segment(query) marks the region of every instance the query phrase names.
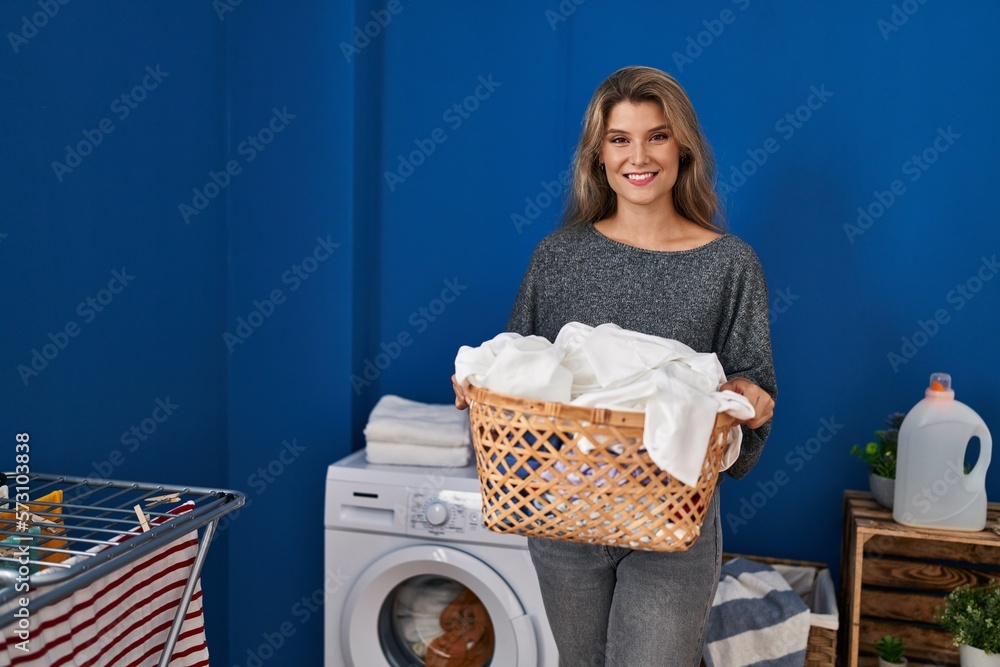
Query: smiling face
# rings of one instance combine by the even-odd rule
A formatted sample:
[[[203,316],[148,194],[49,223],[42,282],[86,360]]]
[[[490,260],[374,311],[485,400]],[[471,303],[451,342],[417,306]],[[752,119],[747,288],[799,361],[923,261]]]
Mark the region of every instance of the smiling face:
[[[605,134],[599,154],[600,161],[605,165],[605,171],[609,184],[618,196],[618,207],[630,204],[638,206],[665,205],[673,208],[672,191],[677,179],[681,150],[668,125],[662,107],[654,102],[635,103],[621,102],[613,107],[608,115]]]

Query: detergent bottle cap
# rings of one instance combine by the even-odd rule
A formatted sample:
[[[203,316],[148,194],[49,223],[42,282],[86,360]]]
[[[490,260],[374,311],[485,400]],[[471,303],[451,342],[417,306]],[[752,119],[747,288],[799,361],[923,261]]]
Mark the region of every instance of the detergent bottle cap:
[[[955,395],[951,385],[951,376],[947,373],[936,372],[931,374],[929,385],[925,392],[925,396],[929,398],[953,399]]]

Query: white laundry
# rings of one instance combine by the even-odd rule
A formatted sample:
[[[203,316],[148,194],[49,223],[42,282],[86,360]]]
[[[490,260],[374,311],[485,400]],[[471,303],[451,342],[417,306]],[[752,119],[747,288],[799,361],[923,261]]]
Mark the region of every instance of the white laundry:
[[[739,419],[751,419],[754,412],[746,398],[731,391],[705,391],[689,383],[689,379],[699,377],[693,369],[680,363],[673,362],[649,372],[641,379],[625,386],[583,394],[572,401],[574,405],[645,410],[644,445],[655,464],[689,486],[697,484],[717,413],[725,412]],[[738,458],[742,441],[742,431],[738,426],[732,428],[728,438],[728,445],[721,466],[721,471],[730,467]],[[586,438],[578,441],[580,450],[588,454],[594,447]]]
[[[677,341],[626,330],[612,324],[606,324],[594,328],[583,344],[583,350],[593,369],[600,385],[605,388],[620,386],[646,377],[650,370],[659,368],[669,363],[678,363],[691,367],[696,372],[688,381],[706,391],[713,390],[724,381],[725,374],[715,355],[696,352],[689,347]]]
[[[386,395],[381,397],[373,409],[364,431],[367,440],[388,443],[401,443],[431,447],[472,447],[468,416],[450,404],[427,404],[392,395]]]
[[[647,403],[644,430],[644,443],[651,459],[661,468],[686,485],[693,486],[698,482],[720,405],[711,394],[687,383],[680,378],[688,373],[673,375],[669,366],[660,369],[654,374],[657,390],[652,400]],[[752,417],[753,408],[746,401],[746,407]]]
[[[644,444],[654,464],[688,486],[697,484],[717,414],[725,412],[741,420],[752,418],[754,410],[746,398],[734,392],[717,390],[727,379],[715,353],[699,353],[680,342],[627,330],[610,323],[594,328],[574,321],[565,325],[553,344],[538,335],[519,339],[518,334],[504,333],[478,348],[463,346],[456,357],[456,377],[462,385],[475,384],[500,393],[572,403],[576,405],[645,411]],[[742,436],[741,428],[733,427],[723,464],[727,468],[738,458]],[[552,359],[561,359],[561,368],[571,376],[568,402],[564,397],[566,379],[552,367]],[[521,363],[521,341],[529,339],[527,363]],[[586,454],[594,444],[582,439],[578,444]],[[558,386],[548,392],[545,385],[555,378]],[[501,387],[491,383],[499,378]],[[511,391],[512,386],[523,391]]]
[[[410,465],[440,467],[462,467],[468,465],[471,459],[471,446],[452,447],[380,442],[368,439],[366,447],[366,459],[369,464]]]
[[[452,580],[425,575],[411,580],[398,589],[393,607],[395,624],[403,638],[418,657],[425,658],[429,646],[433,640],[445,632],[441,627],[441,615],[450,603],[464,590],[464,586]]]
[[[584,350],[584,343],[594,328],[577,322],[570,322],[563,326],[556,338],[555,347],[564,350],[565,355],[561,364],[573,374],[572,397],[578,395],[603,388],[597,378],[596,373]]]
[[[572,372],[562,365],[564,351],[541,336],[524,337],[513,333],[504,333],[476,348],[465,346],[460,348],[456,361],[456,379],[464,386],[471,384],[488,388],[492,391],[509,395],[550,401],[569,402],[573,380]]]
[[[726,390],[719,392],[713,392],[712,396],[718,403],[717,412],[729,414],[739,420],[748,420],[754,417],[755,411],[746,397],[730,390]],[[743,436],[743,431],[740,425],[735,425],[730,428],[729,442],[720,465],[720,470],[724,471],[733,465],[739,457]]]
[[[512,341],[526,338],[516,333],[506,332],[500,334],[476,347],[464,346],[460,348],[456,358],[456,378],[459,384],[467,387],[471,384],[484,387],[483,380],[496,361],[498,353]]]

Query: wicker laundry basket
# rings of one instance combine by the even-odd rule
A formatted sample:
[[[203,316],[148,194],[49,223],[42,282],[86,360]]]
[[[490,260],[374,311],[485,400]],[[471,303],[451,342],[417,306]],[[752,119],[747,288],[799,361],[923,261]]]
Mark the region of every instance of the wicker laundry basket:
[[[478,387],[470,387],[470,420],[483,502],[483,518],[488,528],[496,532],[618,546],[651,551],[683,551],[699,537],[704,517],[715,491],[733,417],[721,413],[715,422],[698,484],[692,488],[670,477],[654,464],[642,446],[644,413],[585,407],[506,396]]]
[[[836,651],[838,630],[811,624],[808,635],[804,667],[835,667],[837,658]],[[786,565],[811,568],[818,573],[823,570],[828,568],[827,564],[810,561],[805,561],[727,553],[723,553],[723,562],[739,557],[745,558],[770,565]],[[836,605],[832,604],[835,618],[837,614]],[[835,602],[836,598],[835,594],[830,598]],[[814,613],[820,610],[812,609]]]

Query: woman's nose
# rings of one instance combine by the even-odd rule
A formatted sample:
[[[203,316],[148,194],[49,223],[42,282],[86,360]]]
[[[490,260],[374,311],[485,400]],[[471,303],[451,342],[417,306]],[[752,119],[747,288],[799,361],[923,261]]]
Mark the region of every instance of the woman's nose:
[[[633,164],[638,165],[644,164],[646,161],[646,152],[645,148],[641,142],[633,143],[630,159]]]

